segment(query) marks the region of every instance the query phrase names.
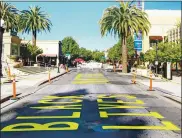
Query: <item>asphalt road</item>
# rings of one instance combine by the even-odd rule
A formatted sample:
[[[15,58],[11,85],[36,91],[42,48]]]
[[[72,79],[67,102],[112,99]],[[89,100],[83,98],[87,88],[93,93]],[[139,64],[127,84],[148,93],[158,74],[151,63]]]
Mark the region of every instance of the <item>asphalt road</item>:
[[[74,70],[62,76],[50,84],[41,89],[35,93],[16,102],[6,107],[1,110],[1,137],[4,138],[181,138],[181,106],[174,102],[166,99],[156,94],[156,92],[150,92],[146,91],[146,88],[138,84],[131,84],[131,76],[125,75],[119,75],[116,73],[99,70],[88,70]]]

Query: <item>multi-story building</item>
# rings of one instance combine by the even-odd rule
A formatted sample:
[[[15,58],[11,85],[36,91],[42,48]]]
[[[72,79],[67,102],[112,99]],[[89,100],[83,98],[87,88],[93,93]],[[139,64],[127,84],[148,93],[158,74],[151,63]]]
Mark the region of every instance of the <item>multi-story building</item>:
[[[153,46],[156,45],[157,40],[159,42],[164,41],[165,37],[169,36],[168,35],[168,32],[170,29],[175,27],[177,20],[181,19],[181,10],[146,10],[144,11],[148,14],[148,18],[151,24],[151,27],[149,32],[148,35],[143,37],[142,53],[143,51],[144,53],[148,50]],[[177,30],[174,30],[170,39],[175,40],[180,37],[180,30],[176,31]]]
[[[176,42],[177,43],[180,38],[180,36],[181,32],[180,34],[181,28],[179,27],[174,28],[170,29],[167,33],[169,43],[170,42]]]

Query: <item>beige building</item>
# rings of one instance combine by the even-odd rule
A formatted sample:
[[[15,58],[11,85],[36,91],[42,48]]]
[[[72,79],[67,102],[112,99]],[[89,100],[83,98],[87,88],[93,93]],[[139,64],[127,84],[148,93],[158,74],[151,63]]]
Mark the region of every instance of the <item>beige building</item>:
[[[174,28],[177,21],[177,20],[181,19],[181,10],[146,10],[144,11],[148,14],[148,18],[151,24],[151,28],[149,32],[148,36],[144,36],[143,41],[142,48],[142,52],[145,52],[150,49],[150,47],[154,46],[156,43],[156,41],[160,41],[158,42],[164,41],[165,37],[167,37],[168,33],[168,29],[169,30],[173,28]],[[176,36],[175,37],[176,39]]]
[[[176,27],[171,29],[167,32],[168,40],[170,42],[177,42],[180,38],[180,32],[181,28],[180,27]]]
[[[8,61],[7,62],[11,63],[11,61],[10,56],[14,55],[15,56],[20,56],[20,48],[21,40],[15,33],[11,32],[6,32],[3,34],[3,38],[2,53],[2,62]]]
[[[47,57],[51,57],[53,61],[55,59],[57,60],[53,62],[56,62],[56,66],[59,62],[59,55],[62,55],[62,53],[59,54],[59,53],[61,50],[59,47],[59,42],[61,41],[57,40],[37,40],[36,43],[37,46],[43,50],[43,53],[38,56]],[[24,40],[20,43],[26,44],[30,42],[30,43],[33,41]]]

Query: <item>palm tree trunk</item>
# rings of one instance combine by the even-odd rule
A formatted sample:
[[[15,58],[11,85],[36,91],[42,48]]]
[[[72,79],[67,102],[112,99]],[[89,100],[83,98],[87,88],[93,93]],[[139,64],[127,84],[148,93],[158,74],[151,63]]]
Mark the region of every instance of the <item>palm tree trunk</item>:
[[[33,46],[36,46],[36,31],[32,31],[32,42]]]
[[[127,50],[126,41],[126,37],[123,37],[122,42],[122,71],[123,73],[127,73]]]

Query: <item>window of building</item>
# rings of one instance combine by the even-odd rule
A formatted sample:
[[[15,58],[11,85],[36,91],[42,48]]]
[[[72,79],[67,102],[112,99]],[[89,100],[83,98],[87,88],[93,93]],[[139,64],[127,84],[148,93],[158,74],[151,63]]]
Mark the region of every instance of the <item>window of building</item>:
[[[11,55],[18,55],[18,45],[16,44],[12,44],[11,47]]]

